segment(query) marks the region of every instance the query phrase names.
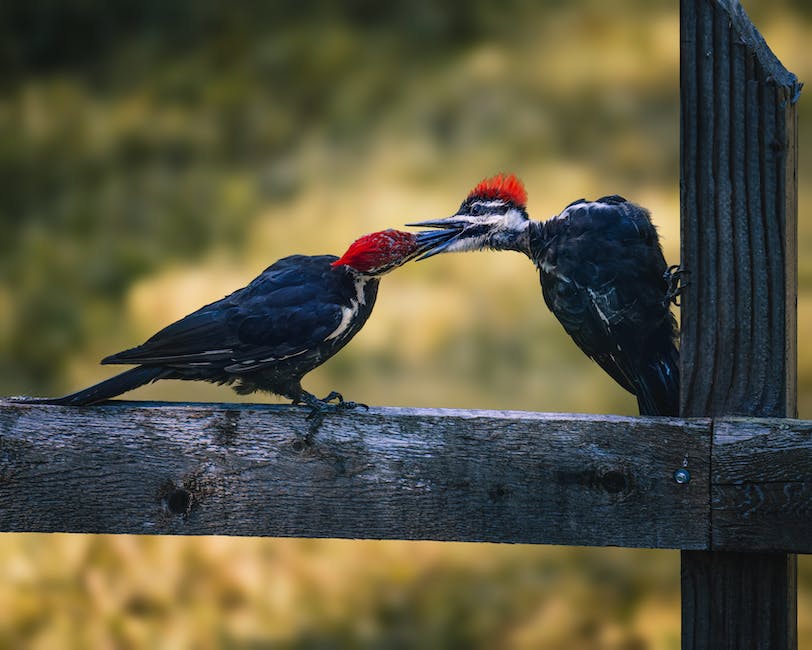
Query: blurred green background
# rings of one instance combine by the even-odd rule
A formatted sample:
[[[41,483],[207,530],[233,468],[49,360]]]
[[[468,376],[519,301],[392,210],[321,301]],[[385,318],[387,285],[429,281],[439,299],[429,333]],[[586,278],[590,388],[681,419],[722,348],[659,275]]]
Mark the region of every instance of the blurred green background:
[[[620,193],[651,208],[670,262],[679,259],[678,3],[673,0],[450,2],[277,2],[34,0],[0,4],[0,394],[59,394],[111,375],[97,359],[140,342],[162,326],[246,283],[268,264],[287,253],[340,253],[358,234],[453,212],[475,182],[498,171],[514,171],[528,184],[530,215],[546,219],[576,197]],[[677,648],[679,644],[679,557],[677,552],[431,543],[0,534],[0,647],[563,648]],[[319,394],[339,388],[348,398],[372,404],[634,414],[635,402],[580,353],[543,306],[535,271],[520,255],[479,253],[409,265],[385,278],[375,313],[364,330],[342,353],[305,379],[305,388]],[[812,106],[804,95],[800,103],[799,411],[812,419],[812,294]],[[745,7],[778,56],[801,80],[812,81],[812,6],[805,0],[750,0]],[[227,388],[163,381],[128,395],[131,399],[238,400]],[[812,561],[800,558],[800,647],[812,647]]]

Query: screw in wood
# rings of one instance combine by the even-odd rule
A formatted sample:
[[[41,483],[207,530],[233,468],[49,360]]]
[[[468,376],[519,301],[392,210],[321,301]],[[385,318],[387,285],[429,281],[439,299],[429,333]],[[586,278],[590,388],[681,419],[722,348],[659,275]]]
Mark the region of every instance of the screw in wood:
[[[680,468],[675,471],[673,475],[675,482],[679,484],[686,484],[691,480],[691,476],[689,471],[685,468]]]

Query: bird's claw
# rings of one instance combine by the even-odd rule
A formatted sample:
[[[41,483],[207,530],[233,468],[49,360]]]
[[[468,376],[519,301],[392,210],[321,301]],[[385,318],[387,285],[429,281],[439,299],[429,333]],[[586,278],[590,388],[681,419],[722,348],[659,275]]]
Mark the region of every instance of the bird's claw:
[[[341,400],[336,406],[343,411],[350,411],[354,409],[363,409],[367,412],[369,409],[369,405],[362,402],[351,402],[347,400]]]
[[[322,424],[327,413],[332,413],[360,408],[367,410],[369,407],[365,404],[344,400],[343,396],[336,391],[333,391],[323,398],[320,399],[311,394],[307,393],[300,398],[300,401],[310,408],[310,411],[306,418],[309,422],[308,431],[304,440],[305,444],[309,445]]]
[[[345,400],[340,392],[335,391],[331,391],[328,395],[323,398],[314,400],[318,403],[317,408],[323,412],[332,412],[340,410],[350,410],[358,408],[369,409],[368,405],[352,401]],[[315,406],[311,403],[311,407]]]
[[[680,265],[671,265],[666,270],[663,275],[667,288],[664,301],[666,305],[670,302],[679,307],[681,303],[680,298],[684,290],[690,283],[684,281],[683,276],[690,275],[690,271],[684,268]]]
[[[328,403],[336,399],[338,403],[344,402],[344,398],[343,398],[342,394],[336,391],[332,391],[319,401],[323,402]]]
[[[318,428],[323,421],[325,415],[328,413],[351,410],[358,408],[369,409],[368,405],[352,401],[345,400],[341,394],[336,391],[332,391],[328,395],[321,399],[309,394],[303,397],[301,401],[310,408],[310,412],[305,418],[311,422],[311,426]]]

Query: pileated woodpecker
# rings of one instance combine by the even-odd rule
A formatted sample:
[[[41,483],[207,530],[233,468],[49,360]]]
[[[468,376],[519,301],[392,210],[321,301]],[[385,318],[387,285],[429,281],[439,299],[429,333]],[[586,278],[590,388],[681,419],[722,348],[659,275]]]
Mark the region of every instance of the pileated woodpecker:
[[[602,197],[594,201],[578,200],[544,223],[528,219],[525,186],[514,176],[501,174],[478,183],[452,217],[409,225],[442,229],[418,233],[419,244],[434,244],[422,258],[445,252],[491,249],[524,252],[538,268],[544,301],[582,351],[600,365],[618,384],[636,396],[641,415],[677,415],[679,398],[679,354],[676,346],[677,326],[668,304],[677,296],[677,277],[667,265],[648,211],[616,195]]]
[[[40,403],[89,406],[159,379],[201,380],[221,384],[233,384],[236,393],[247,394],[259,390],[267,391],[310,406],[314,414],[337,405],[329,404],[334,399],[342,409],[357,406],[334,391],[322,401],[300,387],[302,377],[334,355],[360,331],[371,313],[376,299],[380,276],[412,259],[427,249],[428,245],[419,245],[414,234],[393,230],[387,230],[363,236],[354,242],[340,259],[332,255],[305,256],[295,255],[281,259],[267,268],[247,286],[198,310],[161,330],[140,346],[106,357],[102,364],[136,364],[134,368],[78,392],[63,397],[32,400]]]

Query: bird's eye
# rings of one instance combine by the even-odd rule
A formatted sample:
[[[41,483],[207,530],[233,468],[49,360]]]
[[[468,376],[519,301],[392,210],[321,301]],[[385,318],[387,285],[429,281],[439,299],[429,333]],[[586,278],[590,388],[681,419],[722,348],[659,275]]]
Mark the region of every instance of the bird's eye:
[[[470,206],[469,213],[473,216],[481,216],[487,212],[485,206],[480,203],[475,203]]]

